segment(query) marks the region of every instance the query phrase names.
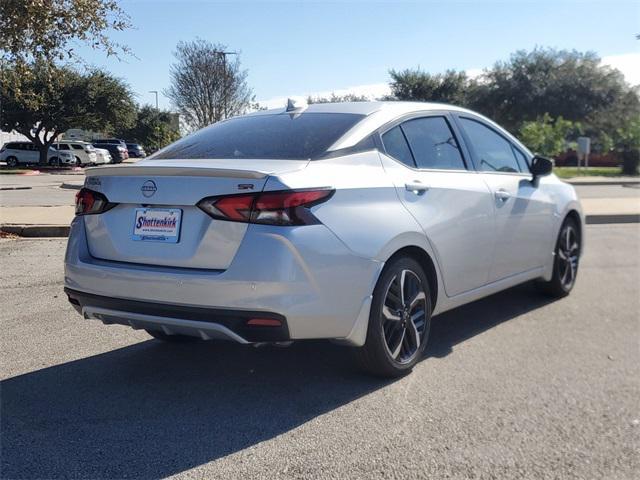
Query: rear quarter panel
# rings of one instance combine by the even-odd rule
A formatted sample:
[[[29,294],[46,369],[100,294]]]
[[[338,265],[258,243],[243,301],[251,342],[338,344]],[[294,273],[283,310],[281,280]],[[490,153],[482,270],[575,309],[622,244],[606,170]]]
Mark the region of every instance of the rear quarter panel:
[[[345,246],[356,255],[381,262],[385,262],[397,251],[408,246],[416,246],[421,248],[432,258],[437,270],[438,266],[432,249],[420,226],[399,200],[394,184],[384,170],[377,152],[364,152],[346,156],[314,161],[310,162],[305,170],[268,178],[265,191],[273,190],[330,187],[336,190],[334,196],[328,201],[312,208],[313,213],[324,225],[328,227]],[[438,291],[443,291],[438,271]]]

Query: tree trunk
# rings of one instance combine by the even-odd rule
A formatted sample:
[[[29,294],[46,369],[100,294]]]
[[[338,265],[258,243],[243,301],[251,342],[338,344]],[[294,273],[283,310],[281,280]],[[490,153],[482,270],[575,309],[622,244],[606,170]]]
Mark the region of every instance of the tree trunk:
[[[623,167],[622,171],[623,175],[635,176],[640,173],[638,169],[640,164],[640,152],[638,149],[634,149],[626,148],[622,155],[623,161]]]
[[[39,166],[47,166],[48,164],[48,155],[49,145],[39,145]]]

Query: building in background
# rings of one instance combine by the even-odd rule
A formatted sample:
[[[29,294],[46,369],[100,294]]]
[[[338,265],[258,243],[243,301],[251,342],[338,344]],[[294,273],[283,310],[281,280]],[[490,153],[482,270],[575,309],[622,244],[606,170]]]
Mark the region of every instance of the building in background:
[[[30,141],[27,137],[21,134],[14,131],[8,132],[0,131],[0,148],[6,143],[13,141]]]
[[[108,136],[102,132],[97,132],[88,130],[78,129],[70,129],[61,134],[60,139],[69,140],[91,142],[96,139],[106,138]]]

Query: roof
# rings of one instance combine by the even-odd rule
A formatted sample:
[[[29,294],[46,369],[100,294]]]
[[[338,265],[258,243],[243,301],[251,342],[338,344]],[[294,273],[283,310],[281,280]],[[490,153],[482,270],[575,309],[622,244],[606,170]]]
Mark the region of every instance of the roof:
[[[466,110],[459,107],[447,104],[427,102],[384,101],[372,101],[370,102],[350,102],[328,103],[317,103],[308,105],[303,111],[305,113],[346,113],[366,115],[382,111],[389,111],[396,115],[418,111],[439,110],[454,110],[459,111]],[[283,108],[264,110],[251,113],[250,115],[269,115],[293,112],[287,112],[283,104]]]
[[[447,111],[472,114],[482,118],[512,141],[527,153],[528,150],[518,139],[491,120],[476,112],[460,107],[448,104],[429,102],[383,101],[374,101],[370,102],[355,102],[323,103],[311,104],[303,109],[287,112],[285,107],[278,109],[264,110],[252,113],[249,115],[262,115],[324,113],[359,114],[367,117],[359,122],[330,147],[327,151],[332,151],[350,147],[356,144],[372,132],[391,121],[408,114],[432,111]]]

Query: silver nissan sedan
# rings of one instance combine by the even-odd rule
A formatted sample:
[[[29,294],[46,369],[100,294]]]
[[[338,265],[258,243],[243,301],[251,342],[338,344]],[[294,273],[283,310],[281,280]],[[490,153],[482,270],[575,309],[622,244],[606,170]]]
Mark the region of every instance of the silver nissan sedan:
[[[441,104],[393,102],[367,102],[309,105],[289,101],[285,109],[262,111],[219,122],[183,138],[136,164],[88,169],[84,188],[79,192],[65,259],[65,290],[70,301],[85,318],[147,330],[155,338],[169,342],[223,339],[245,344],[282,343],[306,339],[329,339],[353,347],[363,367],[376,375],[397,376],[409,371],[420,359],[427,343],[432,316],[532,279],[551,295],[566,296],[574,286],[582,247],[584,218],[574,189],[554,176],[550,160],[534,155],[514,137],[492,121],[469,110]]]

